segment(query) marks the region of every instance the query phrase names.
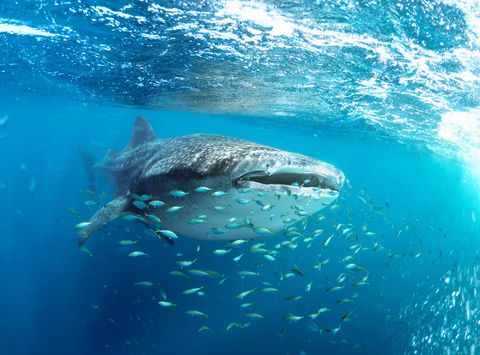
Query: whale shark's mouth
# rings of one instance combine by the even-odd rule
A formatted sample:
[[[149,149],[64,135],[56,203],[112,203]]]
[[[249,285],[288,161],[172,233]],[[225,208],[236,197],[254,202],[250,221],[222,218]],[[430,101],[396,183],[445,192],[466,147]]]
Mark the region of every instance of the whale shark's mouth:
[[[271,190],[288,189],[293,188],[316,191],[326,190],[338,193],[342,187],[343,183],[343,179],[336,176],[326,176],[316,173],[307,171],[290,169],[286,169],[273,172],[261,171],[255,171],[247,173],[243,175],[234,181],[234,187],[249,187],[266,189]]]

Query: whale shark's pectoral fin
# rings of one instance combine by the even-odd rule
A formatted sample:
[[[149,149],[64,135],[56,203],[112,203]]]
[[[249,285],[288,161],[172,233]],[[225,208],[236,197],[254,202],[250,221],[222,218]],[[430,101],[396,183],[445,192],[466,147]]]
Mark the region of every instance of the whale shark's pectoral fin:
[[[97,211],[89,221],[89,224],[79,232],[78,241],[78,247],[82,246],[85,241],[90,237],[93,232],[102,226],[115,219],[123,215],[127,210],[129,204],[129,200],[126,196],[121,196],[116,198]]]

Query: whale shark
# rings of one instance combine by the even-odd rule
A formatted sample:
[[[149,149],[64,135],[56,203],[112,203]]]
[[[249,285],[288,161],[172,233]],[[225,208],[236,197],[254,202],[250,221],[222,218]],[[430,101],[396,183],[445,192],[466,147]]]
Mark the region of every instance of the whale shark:
[[[137,117],[129,143],[121,152],[109,150],[103,160],[94,164],[93,159],[83,158],[90,167],[90,182],[94,181],[93,174],[100,172],[116,185],[115,198],[97,211],[78,233],[78,246],[82,245],[98,229],[114,219],[121,217],[140,220],[160,235],[170,240],[179,236],[211,240],[232,240],[271,236],[291,225],[299,222],[323,209],[338,197],[345,180],[343,172],[333,165],[313,158],[240,139],[210,134],[198,134],[169,138],[158,138],[148,121],[142,117]]]

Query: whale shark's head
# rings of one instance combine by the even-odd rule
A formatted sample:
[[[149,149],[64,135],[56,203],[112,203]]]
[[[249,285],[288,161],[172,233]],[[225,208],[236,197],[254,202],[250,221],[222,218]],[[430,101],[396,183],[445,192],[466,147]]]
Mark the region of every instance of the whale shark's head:
[[[262,154],[250,154],[245,157],[241,157],[238,163],[238,168],[232,171],[233,184],[236,189],[251,189],[256,191],[271,192],[278,194],[293,195],[299,195],[315,199],[333,200],[337,198],[342,187],[345,179],[343,172],[334,166],[325,162],[297,154],[275,149],[268,151],[263,151]]]

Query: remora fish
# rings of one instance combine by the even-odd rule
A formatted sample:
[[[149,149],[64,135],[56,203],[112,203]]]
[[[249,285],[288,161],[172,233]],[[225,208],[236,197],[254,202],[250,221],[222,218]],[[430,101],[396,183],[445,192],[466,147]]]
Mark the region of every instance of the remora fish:
[[[280,215],[291,210],[290,206],[301,201],[308,202],[307,213],[312,214],[322,209],[337,198],[345,180],[344,174],[332,165],[309,157],[238,139],[217,135],[199,134],[163,139],[157,138],[148,121],[141,117],[137,117],[129,144],[120,152],[109,150],[105,158],[97,164],[85,151],[80,150],[88,171],[91,185],[94,189],[94,171],[101,171],[116,183],[117,197],[95,213],[87,225],[79,231],[78,245],[82,245],[98,228],[127,213],[156,215],[163,221],[162,229],[175,231],[179,235],[202,239],[230,240],[263,237],[252,228],[231,229],[221,234],[211,234],[212,227],[223,227],[231,216],[248,216],[252,207],[236,203],[237,199],[253,198],[262,195],[262,204],[273,206],[269,213],[258,213],[248,218],[255,227],[267,227],[272,234],[285,228],[281,219],[271,221],[268,216],[272,213]],[[171,191],[193,191],[199,186],[208,186],[214,191],[224,191],[225,196],[212,198],[211,194],[197,193],[182,197],[186,207],[175,212],[176,219],[164,217],[162,208],[156,208],[150,204],[148,208],[139,209],[131,193],[149,196],[151,200],[159,200],[171,206],[178,202],[178,197],[172,196]],[[209,222],[193,225],[184,222],[197,217],[201,211],[209,211]],[[220,197],[224,205],[230,205],[229,210],[213,209]]]

